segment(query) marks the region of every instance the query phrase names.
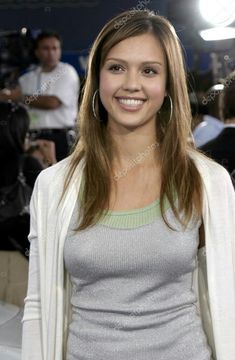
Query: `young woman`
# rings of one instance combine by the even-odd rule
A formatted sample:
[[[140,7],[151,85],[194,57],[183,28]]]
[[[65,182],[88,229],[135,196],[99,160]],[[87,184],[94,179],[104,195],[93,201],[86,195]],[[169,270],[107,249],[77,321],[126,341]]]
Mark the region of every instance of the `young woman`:
[[[95,41],[90,54],[87,77],[80,109],[79,137],[70,156],[39,174],[31,202],[31,225],[29,237],[31,245],[28,293],[24,304],[22,359],[27,360],[111,360],[166,360],[230,360],[234,359],[235,317],[234,261],[235,251],[235,197],[230,176],[221,166],[196,151],[191,141],[190,123],[191,118],[182,53],[178,38],[171,24],[164,18],[144,9],[144,11],[122,13],[106,24]]]

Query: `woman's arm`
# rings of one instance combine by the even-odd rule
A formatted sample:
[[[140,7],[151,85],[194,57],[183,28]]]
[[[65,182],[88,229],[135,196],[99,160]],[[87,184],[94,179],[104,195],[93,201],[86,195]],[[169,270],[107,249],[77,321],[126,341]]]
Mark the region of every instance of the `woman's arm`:
[[[22,321],[23,325],[22,342],[22,360],[43,360],[42,351],[41,316],[40,286],[39,281],[39,257],[38,250],[37,227],[36,205],[38,193],[37,189],[38,187],[38,179],[36,181],[30,204],[30,232],[28,238],[30,243],[29,260],[29,269],[28,286],[27,295],[24,301],[25,301],[24,313]]]

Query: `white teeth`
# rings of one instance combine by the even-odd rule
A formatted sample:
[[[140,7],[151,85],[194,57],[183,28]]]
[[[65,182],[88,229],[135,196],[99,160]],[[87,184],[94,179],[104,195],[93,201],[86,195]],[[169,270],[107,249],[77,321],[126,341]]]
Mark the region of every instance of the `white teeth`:
[[[118,99],[119,102],[126,105],[131,106],[135,106],[143,104],[144,101],[143,100],[131,99]]]

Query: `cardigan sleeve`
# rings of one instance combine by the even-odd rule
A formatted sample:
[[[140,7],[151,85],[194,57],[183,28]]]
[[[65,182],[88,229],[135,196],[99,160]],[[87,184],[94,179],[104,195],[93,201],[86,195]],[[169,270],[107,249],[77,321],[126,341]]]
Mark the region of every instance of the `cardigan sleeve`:
[[[208,163],[209,173],[205,173],[204,180],[206,183],[206,214],[206,234],[207,232],[206,241],[206,255],[208,287],[210,309],[212,322],[216,355],[215,359],[220,360],[235,360],[235,349],[234,345],[235,333],[235,231],[235,194],[232,182],[229,173],[220,164]]]
[[[40,295],[39,272],[38,242],[37,239],[37,224],[36,207],[38,192],[38,179],[36,181],[30,204],[30,231],[28,238],[30,243],[29,262],[29,269],[28,284],[27,295],[24,301],[25,305],[24,309],[24,313],[22,321],[23,325],[22,334],[22,353],[21,360],[43,360],[42,353],[41,321],[41,310]]]

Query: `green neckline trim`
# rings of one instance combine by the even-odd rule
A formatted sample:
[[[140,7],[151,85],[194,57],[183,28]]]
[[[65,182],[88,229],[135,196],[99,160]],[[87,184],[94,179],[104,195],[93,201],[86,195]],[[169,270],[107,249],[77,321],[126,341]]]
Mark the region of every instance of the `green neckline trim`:
[[[106,215],[104,209],[101,213],[101,218],[96,223],[115,228],[125,229],[139,227],[151,223],[155,220],[161,216],[160,205],[160,199],[157,199],[145,207],[135,209],[116,211],[108,210]],[[164,211],[170,208],[170,204],[168,200],[169,199],[165,199],[164,204]],[[79,195],[79,199],[81,200],[83,189],[83,180],[80,187]]]
[[[160,200],[158,199],[148,205],[142,208],[128,210],[118,211],[113,211],[109,210],[105,216],[101,217],[98,223],[111,227],[120,228],[133,228],[145,225],[151,223],[155,220],[161,216],[160,207]],[[170,208],[169,202],[166,201],[165,209]]]

